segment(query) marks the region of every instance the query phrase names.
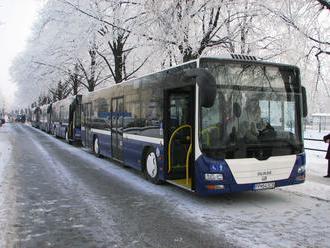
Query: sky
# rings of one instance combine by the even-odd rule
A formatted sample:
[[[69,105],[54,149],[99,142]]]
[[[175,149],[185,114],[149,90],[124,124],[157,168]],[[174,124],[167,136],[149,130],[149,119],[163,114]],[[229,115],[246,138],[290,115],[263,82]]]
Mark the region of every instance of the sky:
[[[0,69],[0,108],[5,101],[5,107],[9,109],[14,98],[14,94],[16,89],[15,82],[12,81],[9,74],[9,69],[13,60],[19,53],[23,51],[30,34],[33,23],[37,19],[38,12],[46,0],[0,0],[0,46],[1,50]]]

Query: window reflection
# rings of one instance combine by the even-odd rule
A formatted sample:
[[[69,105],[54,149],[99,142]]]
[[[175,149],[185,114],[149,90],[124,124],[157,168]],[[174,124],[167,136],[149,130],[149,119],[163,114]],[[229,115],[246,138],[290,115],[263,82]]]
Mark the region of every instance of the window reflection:
[[[210,108],[202,108],[200,138],[201,146],[203,151],[220,157],[235,158],[253,157],[255,152],[250,152],[251,149],[260,149],[260,147],[268,147],[270,155],[281,155],[295,153],[301,151],[301,140],[297,124],[298,117],[296,109],[300,106],[295,102],[299,95],[294,93],[293,84],[293,75],[289,75],[288,72],[281,72],[279,68],[255,65],[249,65],[245,66],[237,65],[222,65],[209,63],[206,67],[216,76],[217,84],[217,96],[214,105]]]

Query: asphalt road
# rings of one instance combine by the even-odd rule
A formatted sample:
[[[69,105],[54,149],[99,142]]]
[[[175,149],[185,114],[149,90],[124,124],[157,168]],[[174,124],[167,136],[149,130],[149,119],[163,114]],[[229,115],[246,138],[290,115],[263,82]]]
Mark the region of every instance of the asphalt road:
[[[289,187],[261,192],[245,192],[214,197],[201,197],[170,185],[154,185],[144,179],[140,173],[105,159],[97,158],[87,150],[67,144],[63,141],[29,126],[20,124],[6,124],[0,131],[0,153],[7,154],[0,182],[0,247],[152,247],[204,247],[330,247],[330,201],[306,194],[302,190],[296,192]],[[314,187],[321,185],[321,189],[330,191],[329,185],[324,184],[310,184]]]
[[[10,214],[6,237],[7,247],[134,247],[232,247],[220,234],[216,237],[206,232],[205,225],[183,216],[176,209],[176,202],[169,202],[166,194],[161,197],[153,192],[152,187],[173,187],[152,185],[144,180],[140,174],[136,172],[118,165],[111,165],[110,161],[100,159],[79,148],[75,148],[26,125],[12,124],[2,138],[9,140],[12,147],[10,163],[6,171],[7,184],[10,192],[7,204]],[[146,185],[149,190],[144,190],[126,182],[125,173]],[[113,174],[107,170],[100,169],[99,163],[114,166],[117,174]],[[117,173],[122,170],[123,175]]]

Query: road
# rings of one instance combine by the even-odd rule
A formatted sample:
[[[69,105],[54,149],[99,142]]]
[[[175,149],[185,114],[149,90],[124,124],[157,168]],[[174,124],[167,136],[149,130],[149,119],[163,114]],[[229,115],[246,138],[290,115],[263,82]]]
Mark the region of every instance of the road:
[[[1,148],[5,161],[0,184],[0,229],[0,247],[181,247],[330,247],[330,201],[284,189],[259,192],[248,192],[212,197],[200,197],[170,185],[154,185],[146,181],[139,172],[114,163],[109,160],[97,158],[82,148],[73,146],[29,126],[20,124],[6,124],[0,131]]]

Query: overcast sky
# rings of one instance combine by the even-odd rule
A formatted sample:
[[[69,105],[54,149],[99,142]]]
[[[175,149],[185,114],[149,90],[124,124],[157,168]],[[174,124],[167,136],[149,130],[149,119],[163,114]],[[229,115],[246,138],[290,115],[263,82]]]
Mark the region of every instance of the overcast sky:
[[[30,33],[32,25],[37,16],[38,12],[46,0],[0,0],[0,47],[1,51],[0,66],[0,98],[4,97],[6,99],[7,105],[12,101],[15,90],[15,82],[11,81],[9,74],[9,68],[16,55],[23,50]],[[0,99],[0,106],[2,103],[2,99]]]

